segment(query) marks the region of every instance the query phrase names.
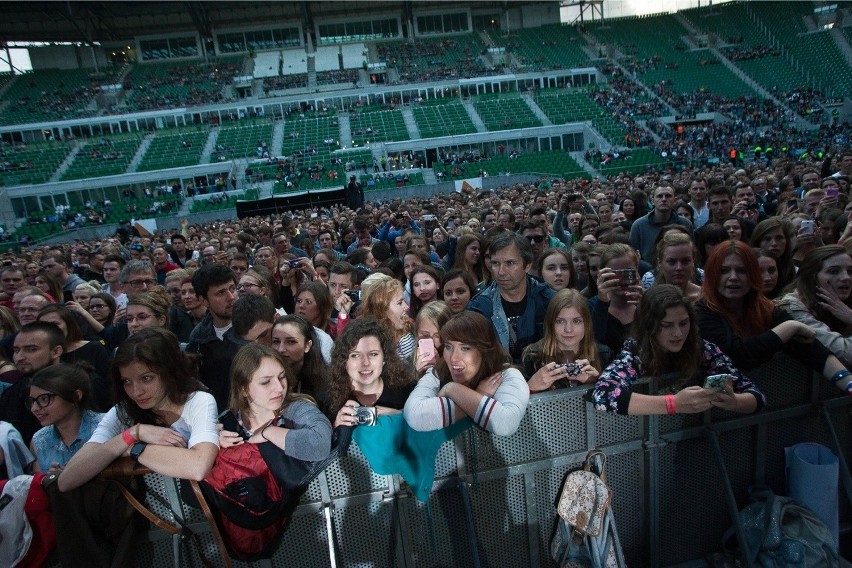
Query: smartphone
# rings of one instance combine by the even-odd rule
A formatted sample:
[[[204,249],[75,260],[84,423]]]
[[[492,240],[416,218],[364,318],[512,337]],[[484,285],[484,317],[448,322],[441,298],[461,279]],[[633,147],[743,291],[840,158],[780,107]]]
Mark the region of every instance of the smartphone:
[[[803,234],[810,235],[814,233],[814,220],[804,220],[801,222],[800,229]]]
[[[635,270],[631,269],[622,269],[618,270],[613,270],[616,275],[619,286],[625,287],[630,286],[636,284],[637,278],[637,274]]]
[[[787,207],[790,208],[797,208],[798,206],[798,200],[794,198],[793,199],[789,199],[787,202]]]
[[[436,353],[435,352],[435,348],[433,340],[430,338],[423,339],[419,339],[418,343],[418,347],[421,358],[425,361],[434,361]]]
[[[719,374],[717,375],[712,375],[707,377],[703,386],[704,389],[713,390],[722,393],[733,394],[732,380],[732,376],[727,374]]]
[[[435,221],[436,219],[435,215],[427,214],[425,215],[423,215],[422,218],[425,221]]]
[[[839,193],[839,188],[835,187],[831,187],[826,189],[826,197],[833,198],[834,198],[838,197]]]

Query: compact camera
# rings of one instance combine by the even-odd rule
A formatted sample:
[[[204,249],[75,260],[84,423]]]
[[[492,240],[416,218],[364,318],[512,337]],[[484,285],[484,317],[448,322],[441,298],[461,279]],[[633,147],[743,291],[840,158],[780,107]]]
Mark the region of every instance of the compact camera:
[[[344,293],[354,302],[356,302],[360,300],[360,290],[346,290]]]
[[[375,425],[377,418],[377,411],[375,407],[360,406],[355,409],[355,419],[356,425],[363,425],[370,426]]]

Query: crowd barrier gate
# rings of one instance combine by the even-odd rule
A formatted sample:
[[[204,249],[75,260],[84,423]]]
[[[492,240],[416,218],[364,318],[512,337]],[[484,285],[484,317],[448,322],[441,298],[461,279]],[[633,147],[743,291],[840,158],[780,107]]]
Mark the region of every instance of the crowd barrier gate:
[[[589,448],[603,449],[608,455],[607,480],[613,491],[612,507],[629,567],[686,565],[719,549],[722,535],[732,524],[729,505],[739,509],[747,504],[747,488],[754,483],[769,485],[776,493],[785,493],[783,448],[804,441],[820,442],[832,448],[841,460],[840,505],[841,527],[849,516],[852,485],[847,464],[850,452],[850,398],[787,356],[780,355],[769,364],[748,374],[763,390],[769,401],[766,411],[748,417],[716,410],[698,415],[630,417],[597,412],[582,398],[588,388],[553,391],[533,396],[519,431],[511,437],[492,436],[474,427],[440,448],[436,464],[436,479],[429,505],[415,501],[399,477],[375,475],[354,442],[348,456],[335,462],[310,486],[274,558],[249,564],[235,561],[233,566],[358,567],[550,567],[549,544],[555,524],[555,504],[565,473],[580,466]],[[201,565],[189,541],[153,529],[140,549],[137,565],[147,568]],[[176,510],[200,535],[211,559],[217,557],[208,526],[200,512],[181,503],[174,479],[147,475],[148,486],[167,495]],[[172,513],[150,499],[148,505],[168,519]],[[653,388],[652,379],[639,388]],[[715,435],[720,453],[713,452]]]

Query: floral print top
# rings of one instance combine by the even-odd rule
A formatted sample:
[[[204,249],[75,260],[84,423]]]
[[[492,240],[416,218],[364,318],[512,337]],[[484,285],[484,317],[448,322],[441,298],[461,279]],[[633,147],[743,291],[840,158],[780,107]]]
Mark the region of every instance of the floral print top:
[[[596,410],[620,414],[627,414],[631,395],[631,386],[643,375],[642,366],[639,356],[639,344],[635,339],[629,338],[625,342],[621,352],[602,373],[590,395],[591,400]],[[703,346],[699,365],[700,373],[705,376],[717,374],[729,374],[733,376],[733,388],[736,393],[751,393],[757,399],[757,410],[762,409],[766,402],[763,394],[754,383],[735,368],[731,359],[712,343],[703,340]],[[664,388],[659,394],[670,392]]]

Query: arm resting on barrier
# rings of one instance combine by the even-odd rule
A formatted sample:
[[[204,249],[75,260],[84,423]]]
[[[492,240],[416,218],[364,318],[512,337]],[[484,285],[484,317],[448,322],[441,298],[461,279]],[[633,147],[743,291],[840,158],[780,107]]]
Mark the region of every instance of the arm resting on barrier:
[[[529,389],[521,373],[512,367],[502,372],[502,379],[492,397],[458,383],[450,382],[441,387],[438,379],[430,370],[419,382],[407,400],[404,411],[406,422],[415,430],[434,430],[446,427],[465,416],[470,416],[476,424],[490,432],[500,435],[511,435],[516,431],[526,411],[529,399]],[[444,396],[438,396],[439,390],[443,390]]]

